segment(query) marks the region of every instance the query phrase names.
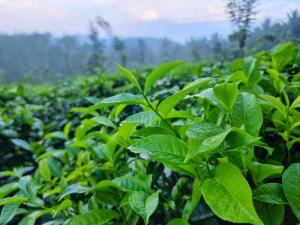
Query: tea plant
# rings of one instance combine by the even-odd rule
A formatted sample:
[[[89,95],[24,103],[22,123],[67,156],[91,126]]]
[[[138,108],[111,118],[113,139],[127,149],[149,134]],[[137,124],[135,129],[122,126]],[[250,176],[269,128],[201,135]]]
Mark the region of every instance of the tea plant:
[[[3,206],[0,217],[0,224],[98,224],[167,224],[171,225],[200,224],[231,224],[238,223],[262,225],[298,224],[300,219],[300,157],[299,153],[300,131],[300,90],[300,47],[289,43],[277,46],[272,52],[262,52],[253,57],[237,60],[227,65],[186,65],[182,62],[169,62],[139,76],[117,64],[120,71],[127,77],[130,84],[121,84],[119,89],[106,90],[114,96],[99,99],[89,93],[88,101],[93,105],[78,103],[71,108],[73,116],[68,115],[62,126],[56,126],[57,130],[41,128],[41,140],[35,140],[36,145],[29,140],[12,138],[11,143],[31,153],[34,167],[30,172],[17,168],[1,172],[6,183],[0,187],[0,205]],[[0,117],[9,125],[8,113],[5,108]],[[110,82],[105,79],[103,86]],[[196,72],[197,76],[189,75]],[[85,84],[91,86],[93,82]]]

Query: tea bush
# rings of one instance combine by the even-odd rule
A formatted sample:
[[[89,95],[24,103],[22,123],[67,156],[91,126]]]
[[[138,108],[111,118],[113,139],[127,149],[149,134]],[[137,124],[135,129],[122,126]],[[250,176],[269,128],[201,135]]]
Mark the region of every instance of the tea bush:
[[[296,225],[300,219],[300,110],[300,46],[285,42],[269,52],[262,52],[254,56],[223,64],[201,63],[193,66],[179,61],[164,64],[154,69],[138,71],[134,73],[119,65],[120,74],[89,78],[80,78],[65,84],[58,84],[52,87],[20,85],[8,85],[1,87],[0,104],[1,181],[0,194],[0,224],[16,224],[23,225],[44,224],[97,225],[106,224],[115,225],[156,224],[182,225],[189,224],[231,224],[238,223],[260,225]]]

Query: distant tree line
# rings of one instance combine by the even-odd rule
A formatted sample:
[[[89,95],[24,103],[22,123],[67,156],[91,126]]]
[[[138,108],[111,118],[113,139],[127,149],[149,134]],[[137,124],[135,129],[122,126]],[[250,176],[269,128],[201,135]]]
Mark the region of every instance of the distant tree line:
[[[122,39],[114,34],[109,24],[99,18],[95,22],[90,24],[90,33],[89,37],[81,36],[66,36],[58,38],[48,33],[44,34],[37,33],[29,34],[0,34],[0,81],[5,82],[17,82],[27,79],[34,83],[48,82],[60,78],[67,78],[77,74],[93,74],[114,69],[114,62],[135,68],[153,65],[172,60],[183,59],[190,62],[197,62],[202,60],[217,61],[224,61],[261,51],[270,49],[277,44],[285,41],[300,42],[300,13],[296,10],[289,13],[286,22],[281,22],[273,23],[268,18],[260,25],[250,29],[249,25],[254,15],[250,12],[248,24],[237,20],[241,17],[231,10],[231,17],[237,29],[228,38],[224,38],[217,34],[204,38],[191,37],[186,43],[182,44],[177,43],[166,38],[162,39],[156,38],[132,38]],[[245,35],[246,33],[246,39],[239,39]],[[246,26],[247,30],[243,30]]]

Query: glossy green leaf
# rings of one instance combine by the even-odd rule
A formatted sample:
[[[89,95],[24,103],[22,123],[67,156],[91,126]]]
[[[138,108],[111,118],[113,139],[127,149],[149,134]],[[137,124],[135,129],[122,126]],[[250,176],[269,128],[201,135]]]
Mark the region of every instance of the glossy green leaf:
[[[189,224],[185,219],[179,218],[175,218],[177,219],[174,219],[167,224],[168,225],[189,225]]]
[[[46,210],[38,210],[34,211],[26,216],[24,217],[23,218],[18,224],[19,225],[35,225],[37,219],[42,216],[50,212],[47,208]]]
[[[191,140],[191,144],[187,155],[185,159],[186,162],[199,154],[203,154],[208,153],[218,148],[225,139],[228,134],[229,134],[231,130],[229,129],[225,130],[211,123],[205,123],[207,122],[203,123],[195,123],[188,127],[187,131],[186,133],[190,140]]]
[[[77,184],[73,184],[71,185],[67,188],[64,191],[61,197],[59,198],[62,199],[71,194],[79,194],[86,193],[92,190],[88,187],[84,187]]]
[[[286,197],[285,197],[282,185],[277,183],[267,183],[261,185],[253,191],[253,199],[264,202],[274,204],[286,204],[287,202]]]
[[[47,159],[44,159],[40,161],[39,166],[39,171],[42,178],[46,181],[51,181],[51,172],[47,162]]]
[[[14,217],[15,216],[20,205],[20,203],[12,203],[4,205],[1,211],[0,218],[0,223],[1,225],[5,225],[11,221]]]
[[[236,101],[233,107],[231,115],[232,115],[232,125],[236,127],[241,127],[243,124],[245,131],[254,136],[258,136],[260,128],[261,128],[263,121],[263,117],[260,106],[257,101],[255,95],[251,94],[247,92],[241,92],[238,96]]]
[[[300,96],[298,96],[293,102],[290,107],[290,109],[294,109],[300,107]]]
[[[0,202],[0,206],[13,203],[22,203],[27,201],[28,199],[24,197],[18,196],[12,196],[14,197],[9,197],[1,199]]]
[[[268,164],[264,164],[257,162],[251,162],[249,166],[250,172],[251,170],[252,177],[255,183],[257,184],[264,180],[266,178],[273,175],[277,175],[281,174],[284,168],[283,166],[274,165]]]
[[[123,72],[126,76],[139,91],[142,92],[142,90],[139,83],[133,73],[131,72],[126,68],[121,65],[117,64],[116,65],[119,69],[119,70]]]
[[[56,138],[66,140],[67,138],[64,133],[60,131],[55,131],[57,132],[48,133],[50,134],[45,135],[44,139],[49,139]]]
[[[182,163],[184,160],[188,150],[187,145],[181,140],[173,136],[169,135],[151,135],[139,141],[133,145],[127,148],[133,152],[138,153],[146,153],[153,159],[165,163],[163,162],[170,163]]]
[[[132,192],[132,193],[129,198],[129,203],[132,209],[143,218],[145,225],[148,224],[149,219],[152,214],[153,214],[157,207],[159,202],[159,195],[160,191],[158,191],[153,194],[149,195],[144,192]]]
[[[184,61],[177,61],[173,62],[167,63],[161,65],[153,70],[148,76],[145,83],[144,92],[146,94],[148,90],[152,87],[153,84],[163,76],[174,68],[184,63],[182,62]]]
[[[284,212],[285,210],[284,205],[278,205],[255,201],[254,204],[257,212],[264,224],[265,225],[281,225],[284,219]]]
[[[109,119],[105,117],[101,116],[96,116],[92,118],[92,120],[99,124],[107,126],[114,128],[116,128],[116,127],[113,122]]]
[[[255,209],[252,202],[252,194],[251,189],[247,181],[243,176],[240,171],[237,167],[230,163],[221,163],[216,169],[214,177],[208,178],[204,180],[201,189],[205,200],[215,214],[224,220],[237,223],[247,223],[259,225],[264,225],[260,219],[256,213]]]
[[[17,146],[23,148],[23,149],[28,151],[32,151],[32,149],[30,145],[25,141],[20,139],[12,139],[11,141]]]
[[[90,107],[85,111],[84,115],[91,113],[100,108],[102,108],[108,106],[121,105],[119,104],[129,105],[140,104],[144,104],[144,99],[142,96],[130,94],[128,93],[124,93],[109,97]]]
[[[142,179],[138,177],[128,176],[121,176],[123,177],[118,177],[113,180],[112,182],[120,188],[121,190],[126,191],[139,191],[148,192],[148,194],[151,190],[151,180],[152,180],[151,176],[143,177],[146,179]]]
[[[84,214],[75,216],[70,220],[69,225],[102,225],[106,224],[118,216],[118,212],[117,214],[115,211],[104,209],[99,209],[95,210],[91,210],[88,212]]]
[[[238,95],[238,87],[237,83],[227,83],[219,85],[218,85],[213,88],[213,89],[215,96],[225,109],[230,110],[231,110],[235,102]]]
[[[286,108],[284,104],[283,104],[279,98],[276,98],[272,96],[268,95],[260,95],[260,97],[269,103],[281,113],[284,118],[285,118],[286,114]]]
[[[152,125],[152,122],[157,115],[155,112],[151,111],[145,111],[141,112],[131,115],[124,120],[123,119],[122,123],[137,124],[142,124],[150,126]]]
[[[282,179],[282,183],[285,195],[288,201],[288,202],[299,221],[300,219],[300,170],[300,166],[299,162],[294,164],[290,165],[283,174]]]
[[[18,183],[14,182],[10,183],[8,183],[1,186],[0,189],[0,199],[4,198],[4,197],[13,192],[17,190],[19,186]]]
[[[194,91],[199,88],[207,85],[212,79],[210,78],[201,78],[197,80],[196,80],[189,84],[180,91],[172,95],[165,99],[159,104],[158,109],[159,112],[166,117],[173,108],[174,107],[186,96]]]

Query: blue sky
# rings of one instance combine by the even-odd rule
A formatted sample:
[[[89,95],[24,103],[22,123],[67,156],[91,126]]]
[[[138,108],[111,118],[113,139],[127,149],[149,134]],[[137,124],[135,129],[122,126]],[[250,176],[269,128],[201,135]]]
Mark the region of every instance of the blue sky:
[[[208,36],[216,32],[226,36],[232,31],[225,12],[225,0],[0,0],[0,32],[7,32],[11,33],[20,32],[50,32],[57,35],[70,34],[87,34],[88,30],[88,23],[98,15],[100,15],[112,24],[115,33],[123,37],[149,36],[154,37],[167,37],[174,40],[182,42],[192,36]],[[286,17],[287,12],[294,9],[300,9],[300,0],[260,0],[258,4],[259,15],[256,23],[260,23],[265,18],[270,18],[274,21],[284,21]]]

